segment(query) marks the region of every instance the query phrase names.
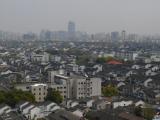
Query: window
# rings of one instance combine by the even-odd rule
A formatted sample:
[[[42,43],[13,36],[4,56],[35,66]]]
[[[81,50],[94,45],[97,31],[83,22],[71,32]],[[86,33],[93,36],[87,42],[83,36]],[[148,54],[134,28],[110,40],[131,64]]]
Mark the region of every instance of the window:
[[[38,94],[41,95],[41,93]]]
[[[41,88],[39,88],[39,91],[41,91]]]
[[[35,87],[33,90],[36,91]]]
[[[39,97],[39,100],[41,100],[41,97]]]

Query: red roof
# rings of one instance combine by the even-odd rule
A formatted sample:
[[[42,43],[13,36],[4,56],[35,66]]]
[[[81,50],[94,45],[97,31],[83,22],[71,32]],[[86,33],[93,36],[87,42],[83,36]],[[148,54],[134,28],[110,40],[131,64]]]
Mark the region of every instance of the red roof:
[[[108,64],[119,65],[123,63],[120,62],[115,60],[112,60],[107,63]]]

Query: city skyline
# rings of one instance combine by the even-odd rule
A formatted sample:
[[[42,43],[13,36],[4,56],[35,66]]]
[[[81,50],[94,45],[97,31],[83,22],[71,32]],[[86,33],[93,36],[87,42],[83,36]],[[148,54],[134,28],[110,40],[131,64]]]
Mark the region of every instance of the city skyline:
[[[129,32],[135,33],[146,34],[155,34],[160,31],[160,27],[159,23],[160,19],[159,12],[160,8],[159,7],[159,0],[136,0],[132,1],[128,0],[123,0],[119,1],[115,0],[103,0],[99,1],[95,0],[66,0],[68,1],[60,0],[19,0],[14,0],[10,1],[4,0],[0,0],[0,14],[1,18],[0,23],[0,30],[19,32],[30,32],[28,31],[38,32],[43,29],[56,30],[67,30],[67,22],[71,20],[75,22],[78,30],[87,32],[92,33],[104,32],[117,31],[125,30]]]

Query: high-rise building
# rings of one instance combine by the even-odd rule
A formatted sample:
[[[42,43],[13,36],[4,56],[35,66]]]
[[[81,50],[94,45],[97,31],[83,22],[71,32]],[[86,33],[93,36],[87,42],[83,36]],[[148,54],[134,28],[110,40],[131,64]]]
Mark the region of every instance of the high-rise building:
[[[128,40],[131,41],[136,41],[137,39],[137,35],[135,34],[128,34]]]
[[[69,21],[68,26],[68,32],[71,33],[75,33],[75,23],[71,21]]]
[[[116,32],[111,32],[111,40],[114,41],[118,41],[119,39],[119,32],[115,31]]]
[[[68,26],[68,39],[70,40],[74,40],[75,38],[75,31],[76,33],[75,23],[71,21],[69,21]]]
[[[126,39],[126,31],[124,30],[122,32],[122,37],[121,35],[122,38],[123,43]]]

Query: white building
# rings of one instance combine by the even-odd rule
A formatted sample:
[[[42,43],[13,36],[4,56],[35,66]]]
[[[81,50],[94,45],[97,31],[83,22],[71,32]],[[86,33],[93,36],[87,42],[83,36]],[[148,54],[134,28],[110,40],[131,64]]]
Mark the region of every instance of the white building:
[[[22,102],[17,105],[18,110],[23,114],[21,115],[23,115],[29,120],[36,120],[40,118],[43,118],[47,116],[51,113],[61,108],[56,104],[56,103],[48,101],[41,103],[36,106],[35,105],[28,102]]]
[[[138,53],[130,52],[121,51],[119,52],[115,52],[115,57],[120,58],[118,59],[129,60],[134,60],[138,57]]]
[[[4,104],[0,104],[0,116],[5,113],[9,113],[11,111],[11,107],[7,106],[9,105]]]
[[[35,84],[30,86],[30,90],[35,97],[35,101],[38,102],[43,102],[45,99],[47,95],[48,91],[47,92],[48,88],[48,85],[46,84]]]
[[[79,99],[88,97],[101,96],[101,79],[97,78],[87,78],[83,77],[85,78],[78,78],[73,81],[73,98]]]
[[[70,76],[60,75],[55,73],[50,76],[53,78],[50,78],[52,82],[51,83],[50,87],[54,89],[59,91],[64,98],[73,99],[79,99],[88,97],[101,96],[101,79],[99,78],[90,78],[81,76],[69,75]]]
[[[114,109],[118,107],[124,107],[129,106],[133,104],[133,101],[129,100],[130,101],[125,101],[113,102],[113,107]]]
[[[33,53],[31,57],[32,61],[38,62],[45,63],[49,62],[49,54],[45,52],[39,54]]]

